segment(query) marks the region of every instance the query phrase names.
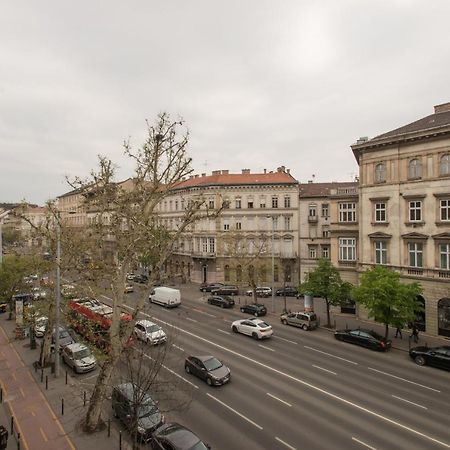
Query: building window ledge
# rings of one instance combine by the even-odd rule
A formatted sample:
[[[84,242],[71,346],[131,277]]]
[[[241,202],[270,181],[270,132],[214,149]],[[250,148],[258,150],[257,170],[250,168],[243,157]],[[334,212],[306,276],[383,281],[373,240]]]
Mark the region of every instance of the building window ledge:
[[[450,221],[437,221],[436,223],[435,221],[435,225],[438,227],[441,227],[445,226],[446,227],[450,227]]]
[[[381,226],[385,227],[389,226],[389,222],[371,222],[371,225],[374,226]]]
[[[404,222],[405,226],[414,227],[422,227],[426,224],[425,223],[424,221],[407,221],[409,222]]]

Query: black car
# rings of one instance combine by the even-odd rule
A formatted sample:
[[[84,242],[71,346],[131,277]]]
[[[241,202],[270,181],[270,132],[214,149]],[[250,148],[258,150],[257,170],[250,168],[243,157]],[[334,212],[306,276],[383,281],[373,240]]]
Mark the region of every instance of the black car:
[[[138,274],[134,276],[134,281],[138,283],[144,284],[148,282],[148,276],[144,274]]]
[[[276,290],[276,296],[296,297],[298,297],[299,294],[297,289],[293,287],[286,287],[284,288],[283,288]]]
[[[248,313],[253,315],[256,317],[263,316],[267,314],[267,310],[265,306],[262,304],[252,303],[254,304],[250,304],[244,305],[240,307],[240,311],[244,313]]]
[[[151,448],[155,450],[165,450],[169,449],[174,450],[206,450],[212,448],[207,444],[203,443],[194,433],[187,428],[177,423],[166,423],[160,427],[152,434],[151,443]]]
[[[215,282],[217,283],[202,283],[200,286],[200,291],[205,292],[210,292],[214,290],[219,289],[223,286],[224,286],[223,283]]]
[[[188,356],[185,361],[185,369],[186,373],[195,375],[206,382],[209,386],[222,385],[230,381],[231,376],[230,369],[215,357],[211,356]]]
[[[232,308],[235,304],[234,300],[230,297],[226,296],[221,296],[213,295],[207,299],[207,303],[212,305],[216,305],[221,307],[224,308]]]
[[[445,369],[450,371],[450,346],[431,347],[419,346],[410,349],[409,354],[412,359],[420,366],[429,365]]]
[[[385,351],[389,349],[392,344],[391,340],[386,340],[380,335],[372,330],[362,329],[347,329],[343,330],[339,330],[335,331],[334,335],[337,340],[346,342],[365,347],[374,350]]]
[[[239,294],[239,290],[237,286],[229,285],[223,285],[216,289],[214,289],[210,292],[214,295],[223,296],[223,295],[228,296],[238,295]]]

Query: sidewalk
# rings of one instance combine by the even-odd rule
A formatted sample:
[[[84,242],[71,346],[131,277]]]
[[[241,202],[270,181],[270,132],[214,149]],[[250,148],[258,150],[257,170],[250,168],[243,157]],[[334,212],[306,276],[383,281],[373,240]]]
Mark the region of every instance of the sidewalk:
[[[60,378],[55,378],[50,369],[36,371],[33,364],[38,358],[39,348],[32,350],[28,339],[18,341],[14,337],[14,321],[6,321],[6,315],[0,315],[0,385],[3,397],[0,406],[0,423],[8,430],[9,436],[7,449],[44,450],[62,450],[87,449],[104,450],[119,449],[119,432],[122,431],[122,450],[131,449],[128,434],[117,420],[113,419],[108,400],[105,401],[103,419],[111,418],[111,430],[109,438],[107,429],[88,435],[81,430],[80,424],[86,412],[92,386],[83,379],[72,377],[70,372],[66,374],[66,368],[62,364]],[[11,436],[11,417],[14,417],[14,432]],[[86,391],[86,406],[83,400],[83,390]],[[20,445],[17,443],[20,432]]]

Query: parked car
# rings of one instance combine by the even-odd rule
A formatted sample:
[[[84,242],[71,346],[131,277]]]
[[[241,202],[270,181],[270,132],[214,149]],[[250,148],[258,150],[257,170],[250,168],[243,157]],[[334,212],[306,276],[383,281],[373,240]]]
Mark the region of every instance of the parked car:
[[[216,358],[212,356],[188,356],[185,361],[185,370],[187,374],[192,374],[205,381],[209,386],[218,385],[222,385],[230,381],[231,373],[229,368]]]
[[[423,346],[418,346],[410,349],[409,354],[412,359],[420,366],[429,365],[448,370],[450,370],[450,346],[429,347]]]
[[[149,442],[152,436],[152,432],[164,423],[164,418],[159,409],[155,401],[147,393],[143,392],[139,387],[132,383],[128,382],[115,386],[112,393],[112,406],[115,416],[121,420],[129,430],[133,431],[137,428],[138,438],[139,442]]]
[[[257,287],[256,290],[256,296],[259,297],[270,297],[272,294],[272,289],[269,287]],[[246,295],[249,296],[253,296],[253,290],[251,289],[246,291]]]
[[[126,276],[126,280],[129,281],[134,281],[135,274],[131,272],[129,273],[127,273]]]
[[[267,310],[265,306],[262,304],[254,303],[252,304],[242,305],[239,310],[243,313],[248,313],[253,315],[256,317],[263,316],[267,314]]]
[[[173,308],[178,307],[181,303],[181,293],[179,289],[170,288],[168,287],[161,286],[159,287],[155,287],[151,292],[149,296],[149,300],[151,303],[155,303],[168,308]]]
[[[286,313],[281,314],[280,318],[281,322],[285,325],[290,325],[302,328],[304,330],[312,330],[318,327],[318,322],[316,314],[311,312],[292,312]]]
[[[62,356],[65,363],[74,370],[75,373],[85,373],[96,369],[97,363],[96,359],[89,348],[85,345],[80,343],[73,343],[65,346],[62,351]]]
[[[224,285],[216,289],[211,290],[212,295],[216,295],[223,296],[221,295],[230,296],[239,295],[239,289],[237,286],[231,285]]]
[[[34,287],[30,290],[32,290],[32,292],[34,300],[38,300],[45,299],[47,295],[46,292],[46,291],[39,287]]]
[[[124,289],[124,293],[130,293],[134,292],[134,286],[130,284],[126,284]]]
[[[225,285],[222,283],[217,282],[213,283],[202,283],[200,286],[200,291],[205,292],[210,292],[214,290],[219,289]]]
[[[76,297],[76,288],[74,285],[68,284],[64,284],[61,288],[61,295],[65,298],[72,298]]]
[[[286,287],[276,290],[276,296],[296,297],[300,296],[299,295],[298,289],[294,287]]]
[[[144,284],[148,282],[148,276],[144,274],[137,274],[136,276],[135,274],[133,280],[138,283]]]
[[[339,330],[335,331],[334,335],[337,340],[346,342],[365,347],[370,349],[375,350],[385,351],[391,348],[392,343],[391,340],[386,340],[380,335],[372,330],[362,329],[346,329],[344,330]]]
[[[48,317],[44,316],[40,316],[35,319],[34,326],[34,333],[36,337],[40,338],[44,336],[47,326],[48,321]]]
[[[137,339],[152,345],[155,345],[166,342],[167,338],[166,334],[160,326],[148,320],[140,320],[136,322],[134,329],[134,333]]]
[[[255,339],[261,339],[270,338],[273,333],[272,327],[268,324],[262,320],[257,318],[252,318],[250,319],[246,319],[234,321],[231,326],[233,332],[245,334],[251,336]]]
[[[63,327],[59,327],[59,343],[60,349],[61,349],[68,345],[75,343],[74,339],[72,337],[68,331],[68,330]],[[54,330],[52,336],[52,346],[54,347],[56,339],[56,330]]]
[[[187,428],[177,423],[166,423],[157,429],[151,436],[151,448],[154,450],[207,450],[211,448],[208,444],[203,443],[197,435]]]
[[[207,299],[207,303],[213,305],[219,306],[223,308],[232,308],[235,304],[234,300],[231,297],[227,296],[221,296],[213,295]]]

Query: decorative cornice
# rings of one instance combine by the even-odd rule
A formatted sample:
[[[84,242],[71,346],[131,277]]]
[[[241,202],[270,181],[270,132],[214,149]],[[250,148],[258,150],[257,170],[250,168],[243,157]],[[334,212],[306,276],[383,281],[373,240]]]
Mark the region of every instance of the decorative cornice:
[[[427,235],[420,233],[414,232],[409,233],[403,234],[401,235],[403,239],[418,240],[427,240],[429,237],[429,235]]]

